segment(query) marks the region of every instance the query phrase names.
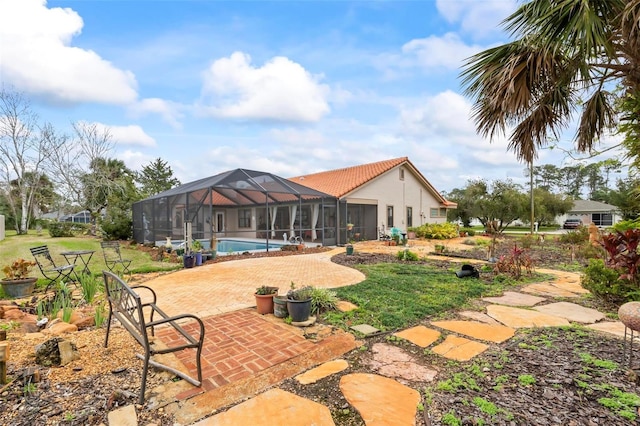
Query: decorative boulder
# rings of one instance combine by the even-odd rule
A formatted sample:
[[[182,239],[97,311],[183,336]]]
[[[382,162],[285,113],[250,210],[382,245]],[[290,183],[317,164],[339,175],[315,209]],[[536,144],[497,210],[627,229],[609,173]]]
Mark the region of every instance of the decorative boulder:
[[[62,366],[67,364],[72,361],[80,358],[76,345],[62,338],[56,337],[36,346],[36,363],[45,366]]]

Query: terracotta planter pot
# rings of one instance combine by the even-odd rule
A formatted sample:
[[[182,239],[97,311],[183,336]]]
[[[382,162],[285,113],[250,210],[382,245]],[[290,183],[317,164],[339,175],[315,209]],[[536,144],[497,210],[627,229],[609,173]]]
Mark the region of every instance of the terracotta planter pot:
[[[38,278],[23,278],[25,279],[9,280],[4,280],[0,281],[3,290],[6,295],[12,298],[21,298],[29,296],[33,291]]]
[[[262,315],[272,313],[274,313],[274,304],[273,299],[276,294],[261,295],[255,294],[256,302],[257,312]]]

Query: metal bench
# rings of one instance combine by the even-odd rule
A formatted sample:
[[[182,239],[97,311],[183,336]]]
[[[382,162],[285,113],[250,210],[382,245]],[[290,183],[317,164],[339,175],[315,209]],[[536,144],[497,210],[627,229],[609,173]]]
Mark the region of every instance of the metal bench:
[[[116,318],[144,349],[144,355],[138,354],[136,356],[144,361],[141,388],[139,396],[139,404],[143,404],[146,386],[146,381],[149,365],[165,370],[182,378],[195,386],[200,386],[202,381],[201,360],[201,355],[204,338],[204,324],[196,315],[184,314],[170,317],[156,305],[156,294],[150,287],[144,286],[129,287],[121,278],[109,271],[103,271],[109,309],[106,334],[104,346],[107,348],[112,318]],[[153,355],[177,352],[189,348],[196,348],[196,354],[197,380],[175,369],[150,359]],[[170,347],[162,347],[153,343],[154,328],[161,325],[169,326],[177,331],[185,343]],[[178,321],[196,321],[199,328],[199,333],[197,337],[191,334],[178,324]],[[137,291],[142,290],[149,293],[144,297],[150,297],[151,301],[143,302]],[[159,319],[153,320],[156,313]]]
[[[54,284],[59,278],[71,280],[70,275],[73,273],[75,265],[73,264],[69,264],[58,266],[54,261],[49,251],[48,246],[44,245],[39,247],[30,248],[30,250],[35,259],[42,274],[45,278],[49,280],[45,290],[45,294],[49,290],[50,286]]]

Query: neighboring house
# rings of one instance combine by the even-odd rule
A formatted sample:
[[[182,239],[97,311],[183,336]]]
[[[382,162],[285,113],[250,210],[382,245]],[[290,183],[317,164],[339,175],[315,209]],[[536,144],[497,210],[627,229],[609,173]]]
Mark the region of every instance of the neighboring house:
[[[584,225],[588,225],[592,223],[599,227],[609,227],[619,222],[622,218],[621,214],[616,206],[592,200],[575,200],[572,209],[565,215],[559,216],[557,219],[557,223],[561,225],[566,219],[575,218],[580,219]]]
[[[63,222],[86,223],[91,223],[91,216],[89,211],[85,210],[77,213],[71,214],[64,214],[60,212],[52,212],[41,214],[38,219],[50,220]]]
[[[446,200],[405,156],[389,160],[290,178],[289,180],[331,195],[338,199],[339,218],[345,223],[354,224],[347,237],[367,240],[377,239],[380,233],[385,233],[394,226],[404,232],[410,227],[416,227],[426,223],[446,223],[447,209],[456,208],[457,204]],[[330,217],[335,213],[329,212]]]
[[[353,239],[377,239],[380,232],[385,232],[394,227],[405,233],[408,227],[429,223],[446,222],[447,209],[458,207],[455,203],[449,202],[438,192],[406,157],[286,179],[270,173],[238,169],[181,185],[133,204],[134,239],[139,242],[153,242],[164,244],[167,237],[180,240],[187,236],[206,241],[213,237],[254,238],[279,241],[294,236],[302,236],[305,242],[316,242],[325,245],[341,244]]]

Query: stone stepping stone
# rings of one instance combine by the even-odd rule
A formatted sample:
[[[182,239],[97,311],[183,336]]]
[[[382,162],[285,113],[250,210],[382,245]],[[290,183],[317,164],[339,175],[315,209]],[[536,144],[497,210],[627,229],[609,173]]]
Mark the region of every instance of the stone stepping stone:
[[[534,283],[522,288],[523,292],[545,296],[552,297],[564,297],[568,298],[579,297],[580,295],[574,292],[560,288],[548,283]]]
[[[579,294],[588,294],[590,293],[587,289],[583,288],[580,282],[580,279],[568,278],[564,277],[560,277],[556,280],[549,283],[556,287]]]
[[[539,306],[532,308],[535,310],[546,314],[553,315],[558,317],[565,318],[570,321],[588,324],[594,323],[604,319],[605,315],[594,309],[584,307],[580,305],[568,302],[559,302]]]
[[[393,335],[407,340],[418,346],[423,347],[427,347],[433,343],[440,337],[441,333],[436,330],[430,329],[424,326],[417,326],[401,331]]]
[[[374,327],[367,324],[362,324],[358,325],[355,325],[350,328],[361,333],[365,335],[369,335],[374,334],[380,331],[380,330]]]
[[[510,306],[533,306],[537,304],[546,300],[546,299],[541,297],[535,296],[528,294],[524,294],[519,292],[515,292],[505,291],[501,297],[488,297],[482,298],[482,300],[491,303]]]
[[[241,425],[264,426],[280,425],[295,426],[322,425],[335,425],[329,409],[323,405],[279,389],[271,389],[255,397],[235,406],[224,412],[195,423],[194,426],[234,426]]]
[[[488,345],[461,337],[450,335],[443,342],[432,349],[434,353],[444,356],[446,358],[461,361],[466,361],[482,353],[489,347]]]
[[[466,318],[478,321],[488,324],[499,324],[497,321],[486,314],[482,312],[474,311],[462,311],[457,314]]]
[[[490,305],[486,307],[488,315],[492,317],[508,327],[517,328],[557,326],[571,325],[567,319],[530,310],[520,308],[497,305]]]
[[[372,346],[373,358],[368,364],[377,372],[384,376],[412,381],[432,381],[437,375],[437,371],[414,362],[414,358],[397,346],[383,343],[377,343]]]
[[[350,302],[346,301],[338,301],[336,304],[336,309],[339,311],[343,312],[347,312],[358,309],[358,306]]]
[[[511,338],[515,334],[515,330],[509,327],[502,325],[492,325],[474,321],[432,321],[431,324],[437,327],[441,328],[481,340],[499,343],[503,342]]]
[[[597,331],[604,332],[614,335],[614,336],[623,338],[625,334],[625,327],[623,323],[619,321],[607,321],[588,325],[586,327]]]
[[[126,405],[126,406],[119,408],[113,410],[108,413],[108,423],[113,425],[132,426],[138,426],[138,421],[136,411],[134,405]]]
[[[348,367],[348,362],[345,360],[339,359],[337,360],[330,361],[323,364],[295,377],[295,378],[299,383],[304,385],[314,383],[321,379],[344,370]]]
[[[373,374],[356,373],[343,376],[340,381],[340,389],[349,403],[356,408],[367,426],[393,426],[414,425],[417,411],[417,406],[420,401],[420,396],[419,392],[392,379]],[[312,424],[308,420],[306,424]]]

